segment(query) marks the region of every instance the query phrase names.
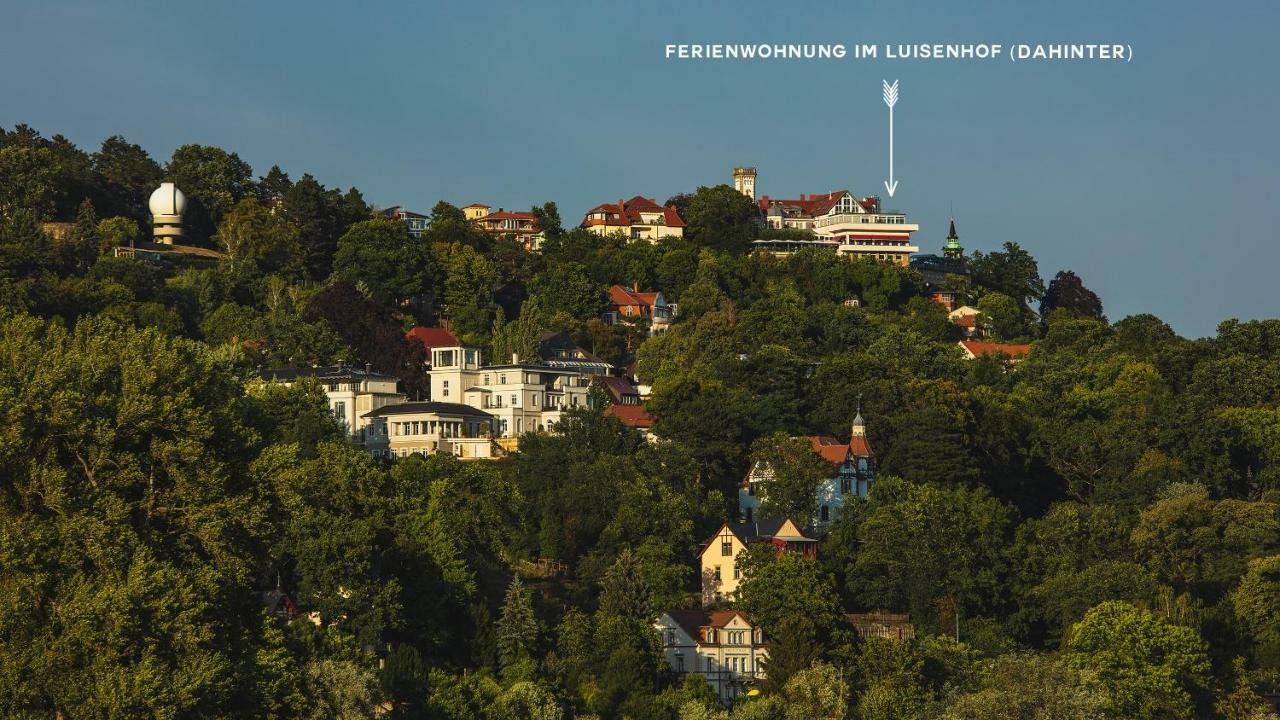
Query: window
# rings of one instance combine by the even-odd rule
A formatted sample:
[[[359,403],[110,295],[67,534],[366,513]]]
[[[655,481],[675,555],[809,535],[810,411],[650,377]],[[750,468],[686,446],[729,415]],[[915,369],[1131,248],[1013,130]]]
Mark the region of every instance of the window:
[[[519,407],[518,398],[518,394],[511,394],[511,407]]]
[[[442,397],[449,397],[449,380],[442,380]]]
[[[734,573],[734,579],[737,580],[741,578],[741,571],[735,562]]]
[[[676,668],[677,672],[683,673],[685,671],[684,662],[684,655],[678,652],[675,656],[676,664]]]
[[[336,419],[340,422],[344,422],[346,414],[344,401],[338,401],[333,404],[333,412]]]
[[[829,507],[830,506],[824,505],[821,508],[821,522],[828,522],[830,518]]]
[[[714,576],[715,580],[720,581],[721,579],[721,568],[718,564],[716,567],[715,565]]]
[[[751,522],[753,519],[753,507],[746,507],[746,518],[747,522]]]
[[[722,556],[728,557],[733,555],[732,544],[732,539],[726,536],[727,537],[722,538],[721,551]]]

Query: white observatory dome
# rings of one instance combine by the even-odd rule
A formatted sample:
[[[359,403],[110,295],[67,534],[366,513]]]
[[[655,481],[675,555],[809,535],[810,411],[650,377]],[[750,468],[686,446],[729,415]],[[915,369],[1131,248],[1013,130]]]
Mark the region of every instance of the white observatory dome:
[[[184,214],[186,206],[186,196],[178,189],[174,183],[164,182],[151,195],[149,201],[149,209],[153,216],[180,216]]]

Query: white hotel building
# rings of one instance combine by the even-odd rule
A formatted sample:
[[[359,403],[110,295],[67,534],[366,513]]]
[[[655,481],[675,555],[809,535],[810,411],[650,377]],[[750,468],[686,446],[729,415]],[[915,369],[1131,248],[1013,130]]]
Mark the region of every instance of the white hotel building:
[[[734,168],[734,187],[757,202],[764,217],[765,227],[775,230],[798,230],[812,234],[796,233],[796,237],[759,239],[754,242],[756,248],[767,252],[786,254],[808,247],[831,249],[838,253],[907,267],[912,253],[919,253],[919,247],[912,243],[911,234],[919,229],[918,225],[907,222],[905,214],[899,211],[882,209],[879,196],[869,196],[860,199],[845,189],[823,194],[802,195],[797,199],[775,199],[766,195],[755,198],[756,168]]]

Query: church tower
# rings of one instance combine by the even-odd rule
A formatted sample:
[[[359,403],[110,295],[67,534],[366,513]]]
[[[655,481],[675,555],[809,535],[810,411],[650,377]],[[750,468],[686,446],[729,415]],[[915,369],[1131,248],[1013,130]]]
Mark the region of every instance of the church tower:
[[[737,191],[754,200],[756,199],[756,187],[757,169],[754,167],[735,167],[733,171],[734,186]]]
[[[950,222],[949,232],[944,247],[944,256],[950,258],[963,258],[964,252],[963,248],[960,244],[953,217]]]

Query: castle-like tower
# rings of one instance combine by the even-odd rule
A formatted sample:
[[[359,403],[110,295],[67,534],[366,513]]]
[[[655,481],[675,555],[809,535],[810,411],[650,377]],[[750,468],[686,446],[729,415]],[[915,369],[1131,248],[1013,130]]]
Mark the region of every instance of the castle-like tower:
[[[153,236],[156,243],[172,245],[176,238],[180,240],[183,234],[182,219],[187,203],[185,196],[172,182],[164,182],[152,193],[149,200],[149,208],[153,217]]]
[[[754,167],[735,167],[733,171],[734,186],[736,190],[750,198],[754,201],[756,198],[756,188],[757,169]]]

